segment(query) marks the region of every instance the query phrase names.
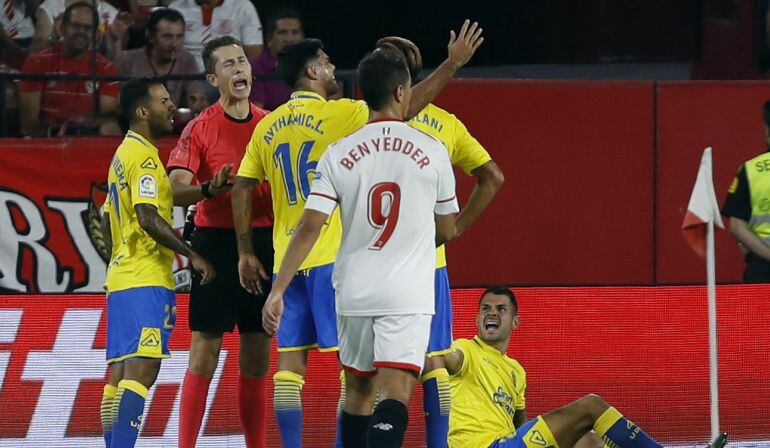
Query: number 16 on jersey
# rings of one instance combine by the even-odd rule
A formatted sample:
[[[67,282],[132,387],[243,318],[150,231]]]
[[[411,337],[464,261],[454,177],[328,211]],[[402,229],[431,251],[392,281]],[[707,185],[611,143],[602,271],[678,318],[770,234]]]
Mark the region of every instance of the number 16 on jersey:
[[[290,143],[283,143],[277,146],[274,153],[274,161],[276,165],[280,170],[282,174],[282,178],[287,196],[288,203],[291,205],[297,204],[298,199],[297,189],[298,190],[304,203],[306,201],[310,192],[310,182],[309,177],[314,171],[318,163],[317,161],[309,161],[308,159],[315,141],[305,141],[300,147],[295,170],[292,161]],[[298,176],[295,181],[295,172]]]

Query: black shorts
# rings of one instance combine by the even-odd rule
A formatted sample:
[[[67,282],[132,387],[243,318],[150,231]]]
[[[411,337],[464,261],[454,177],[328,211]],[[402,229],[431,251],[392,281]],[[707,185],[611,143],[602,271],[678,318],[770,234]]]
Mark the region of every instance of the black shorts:
[[[214,265],[217,276],[213,282],[200,286],[200,275],[193,271],[190,299],[189,326],[192,331],[215,333],[233,332],[236,323],[240,333],[253,332],[262,332],[262,309],[270,289],[270,281],[263,281],[265,295],[253,295],[241,287],[237,268],[238,260],[237,243],[234,229],[197,228],[194,233],[191,242],[193,249]],[[263,265],[267,273],[271,275],[273,270],[274,254],[272,243],[272,227],[252,229],[252,240],[255,253]]]

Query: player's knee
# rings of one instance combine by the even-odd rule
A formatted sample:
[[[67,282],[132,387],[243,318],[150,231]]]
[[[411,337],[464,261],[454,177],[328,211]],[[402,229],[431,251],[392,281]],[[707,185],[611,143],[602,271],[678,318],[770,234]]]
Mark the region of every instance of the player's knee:
[[[198,374],[208,376],[213,376],[218,363],[219,351],[218,349],[205,349],[201,348],[201,349],[191,351],[189,361],[189,369]]]
[[[580,399],[581,407],[590,419],[594,422],[610,405],[600,396],[596,394],[588,394]]]
[[[150,359],[135,359],[125,363],[123,379],[137,381],[148,389],[154,385],[160,370],[161,365],[160,360]]]
[[[269,354],[266,356],[261,356],[258,354],[241,352],[239,359],[239,366],[241,373],[251,376],[256,376],[258,377],[267,375],[269,368]]]

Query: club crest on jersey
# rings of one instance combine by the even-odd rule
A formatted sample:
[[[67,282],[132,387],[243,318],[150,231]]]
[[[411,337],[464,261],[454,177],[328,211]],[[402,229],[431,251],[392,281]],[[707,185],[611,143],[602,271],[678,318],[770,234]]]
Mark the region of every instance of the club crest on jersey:
[[[156,198],[157,190],[155,178],[151,174],[146,174],[141,176],[139,180],[139,196],[149,198]]]

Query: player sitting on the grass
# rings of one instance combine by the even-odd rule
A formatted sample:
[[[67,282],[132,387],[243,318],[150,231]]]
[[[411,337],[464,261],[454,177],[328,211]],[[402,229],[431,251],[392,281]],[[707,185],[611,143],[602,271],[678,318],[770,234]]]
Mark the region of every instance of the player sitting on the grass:
[[[611,448],[657,448],[662,446],[597,395],[589,394],[563,407],[546,413],[527,422],[525,402],[526,375],[521,365],[506,355],[511,333],[519,324],[517,299],[509,289],[503,286],[494,286],[485,290],[480,299],[476,321],[478,333],[472,340],[460,339],[455,342],[456,351],[443,356],[449,373],[452,398],[449,437],[449,446],[458,448],[475,447],[503,448],[522,447],[571,447],[592,430]],[[722,434],[710,447],[723,447],[726,440]]]

